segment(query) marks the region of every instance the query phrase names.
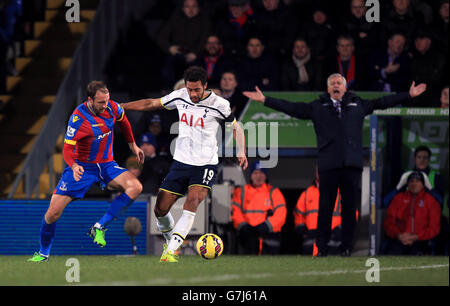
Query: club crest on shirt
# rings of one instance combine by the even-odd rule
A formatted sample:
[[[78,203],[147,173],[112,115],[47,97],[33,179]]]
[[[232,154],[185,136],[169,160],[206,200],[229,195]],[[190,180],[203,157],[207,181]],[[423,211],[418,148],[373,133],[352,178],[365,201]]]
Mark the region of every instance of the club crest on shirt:
[[[73,124],[74,123],[80,119],[77,115],[74,115],[72,119]]]

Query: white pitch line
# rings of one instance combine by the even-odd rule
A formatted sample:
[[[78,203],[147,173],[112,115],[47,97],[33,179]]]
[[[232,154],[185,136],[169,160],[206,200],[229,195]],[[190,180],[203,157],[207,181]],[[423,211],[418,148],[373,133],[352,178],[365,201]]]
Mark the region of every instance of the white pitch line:
[[[255,279],[268,278],[281,275],[286,276],[315,276],[317,275],[326,276],[344,274],[353,274],[366,273],[368,269],[361,270],[344,270],[322,271],[314,271],[290,273],[268,273],[246,274],[227,274],[216,276],[192,277],[183,279],[157,278],[144,281],[121,281],[97,283],[85,283],[87,284],[80,283],[80,285],[93,286],[97,285],[100,286],[136,286],[143,285],[147,286],[158,285],[169,285],[190,284],[216,282],[247,278],[248,279]],[[433,265],[416,266],[406,267],[390,267],[380,268],[380,271],[393,271],[414,270],[431,269],[448,268],[450,264],[435,264]]]

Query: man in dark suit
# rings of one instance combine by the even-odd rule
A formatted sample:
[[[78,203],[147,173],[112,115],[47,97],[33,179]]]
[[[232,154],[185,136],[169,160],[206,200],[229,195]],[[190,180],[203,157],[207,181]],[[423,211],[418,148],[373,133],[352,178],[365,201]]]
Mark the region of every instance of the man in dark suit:
[[[248,98],[263,103],[269,107],[300,119],[311,119],[316,133],[318,149],[319,187],[320,196],[319,200],[318,233],[316,239],[316,243],[318,250],[317,256],[327,256],[327,245],[330,240],[332,215],[338,188],[342,196],[342,206],[341,210],[342,222],[342,245],[341,252],[343,256],[350,256],[352,248],[355,223],[356,204],[359,200],[359,187],[363,163],[362,140],[362,129],[364,118],[376,109],[385,109],[404,102],[421,94],[426,90],[426,84],[416,86],[413,81],[409,93],[405,92],[372,100],[364,100],[352,93],[347,91],[345,78],[339,74],[332,74],[327,81],[328,91],[316,100],[310,103],[299,102],[295,103],[267,97],[256,87],[256,92],[243,92]]]
[[[407,52],[405,51],[406,37],[400,33],[395,33],[388,41],[388,46],[386,50],[380,50],[376,51],[370,56],[369,61],[368,74],[369,90],[391,92],[399,92],[407,90],[409,79],[409,69],[410,61]]]

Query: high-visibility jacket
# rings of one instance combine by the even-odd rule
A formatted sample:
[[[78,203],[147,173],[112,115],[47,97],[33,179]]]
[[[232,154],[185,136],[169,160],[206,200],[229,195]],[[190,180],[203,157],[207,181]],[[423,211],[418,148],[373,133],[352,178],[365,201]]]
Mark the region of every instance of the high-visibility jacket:
[[[384,225],[385,233],[392,238],[397,238],[398,235],[406,232],[418,235],[419,240],[428,240],[433,238],[439,234],[440,230],[441,209],[439,204],[432,195],[423,190],[415,196],[408,191],[401,192],[395,196],[387,210]]]
[[[237,229],[246,222],[251,226],[256,226],[264,222],[269,226],[269,232],[280,232],[285,222],[287,212],[285,199],[280,190],[268,184],[264,184],[257,188],[253,187],[250,183],[242,187],[236,188],[233,197],[231,209],[231,215],[233,226]]]
[[[319,205],[319,188],[315,185],[311,185],[300,195],[293,213],[294,213],[294,219],[295,227],[302,225],[306,226],[307,230],[316,230],[317,228]],[[338,193],[336,200],[334,209],[332,217],[332,230],[340,225],[341,225],[341,208],[340,193]]]

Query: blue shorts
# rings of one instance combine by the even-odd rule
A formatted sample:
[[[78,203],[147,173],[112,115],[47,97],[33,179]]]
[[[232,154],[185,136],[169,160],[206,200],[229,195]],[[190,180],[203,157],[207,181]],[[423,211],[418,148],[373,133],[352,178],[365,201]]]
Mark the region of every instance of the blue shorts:
[[[53,193],[56,194],[69,196],[73,198],[83,198],[86,193],[94,183],[99,183],[104,190],[107,184],[119,175],[128,170],[120,166],[114,161],[103,163],[90,163],[76,162],[85,169],[80,181],[75,181],[71,167],[66,167],[63,172],[61,178],[56,187]]]
[[[202,186],[210,190],[215,181],[217,173],[217,165],[194,166],[182,163],[174,160],[172,164],[169,172],[166,177],[161,184],[160,189],[183,197],[191,186]]]

